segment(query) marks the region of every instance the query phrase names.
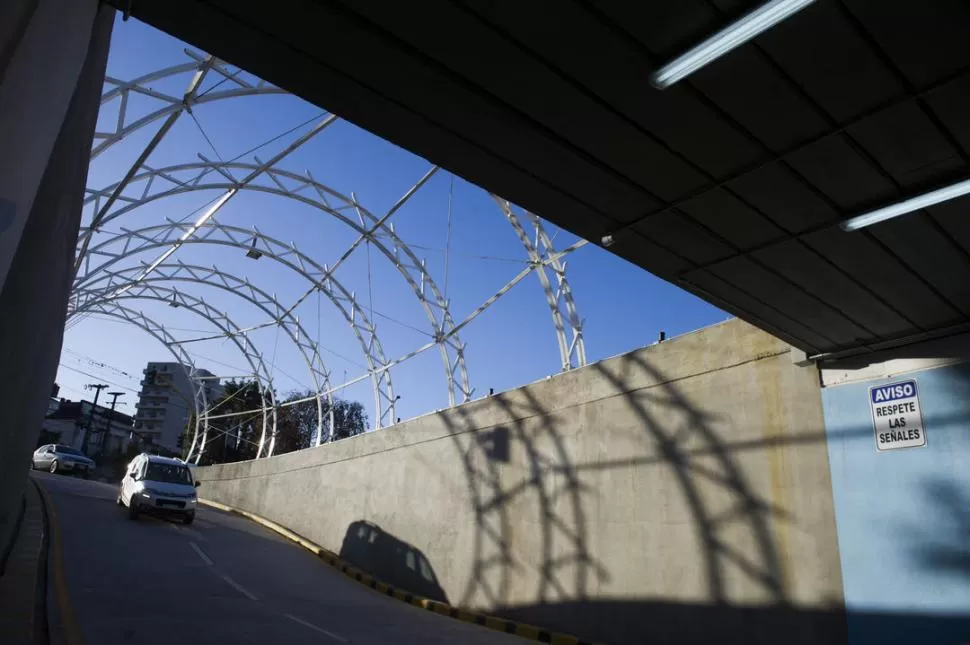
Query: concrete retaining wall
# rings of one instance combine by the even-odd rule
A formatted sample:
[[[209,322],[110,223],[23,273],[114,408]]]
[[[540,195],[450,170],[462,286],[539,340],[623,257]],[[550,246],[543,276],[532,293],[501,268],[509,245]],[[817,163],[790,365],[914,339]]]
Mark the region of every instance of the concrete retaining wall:
[[[817,370],[793,365],[788,345],[740,321],[734,320],[511,391],[335,444],[263,460],[200,469],[201,495],[270,518],[395,583],[447,601],[607,642],[845,643],[841,580]]]

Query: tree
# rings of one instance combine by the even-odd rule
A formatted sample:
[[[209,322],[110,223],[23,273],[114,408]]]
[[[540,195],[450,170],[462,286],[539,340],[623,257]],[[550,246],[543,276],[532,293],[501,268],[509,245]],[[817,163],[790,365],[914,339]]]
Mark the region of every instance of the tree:
[[[262,410],[263,403],[257,383],[252,380],[231,380],[224,385],[223,396],[211,405],[210,410],[216,415],[250,412],[245,414],[214,419],[209,422],[209,432],[202,460],[202,464],[221,463],[239,461],[255,458],[262,429]]]
[[[277,422],[277,434],[274,453],[281,454],[310,447],[314,441],[318,418],[315,398],[290,405],[282,406],[278,409]],[[288,403],[314,396],[313,391],[307,392],[292,392],[283,403]],[[326,405],[324,405],[324,414],[326,414]]]
[[[346,438],[360,434],[366,431],[368,419],[362,404],[356,401],[348,401],[340,399],[335,399],[334,406],[334,429],[333,438],[334,440]]]
[[[209,436],[202,460],[203,464],[232,462],[255,458],[262,429],[262,412],[253,412],[252,414],[219,418],[210,421]],[[318,410],[314,390],[291,392],[277,409],[277,432],[275,440],[274,454],[283,454],[315,445],[318,425]],[[213,404],[214,415],[218,415],[261,410],[262,402],[256,381],[243,381],[226,382],[223,397]],[[347,438],[366,432],[368,425],[368,418],[361,402],[334,399],[333,412],[334,425],[332,440]],[[325,398],[321,403],[325,432],[330,419],[330,403]]]

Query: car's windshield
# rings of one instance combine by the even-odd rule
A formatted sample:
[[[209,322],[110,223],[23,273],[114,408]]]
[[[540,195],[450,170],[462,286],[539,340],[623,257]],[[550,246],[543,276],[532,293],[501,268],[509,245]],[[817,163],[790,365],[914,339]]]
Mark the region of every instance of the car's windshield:
[[[193,485],[190,472],[187,467],[181,465],[157,463],[149,462],[144,480],[166,483]]]
[[[76,449],[70,447],[57,445],[59,446],[55,446],[55,451],[58,453],[72,455],[83,456],[83,453]]]

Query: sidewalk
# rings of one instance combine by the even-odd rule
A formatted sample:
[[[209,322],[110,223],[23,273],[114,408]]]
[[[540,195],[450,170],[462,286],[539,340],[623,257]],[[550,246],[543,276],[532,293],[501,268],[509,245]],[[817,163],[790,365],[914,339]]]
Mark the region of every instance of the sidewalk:
[[[24,516],[4,573],[0,580],[0,643],[7,645],[31,645],[47,642],[47,627],[44,612],[43,585],[38,588],[39,574],[46,574],[46,554],[44,513],[40,496],[34,482],[30,480],[25,487],[26,505]]]

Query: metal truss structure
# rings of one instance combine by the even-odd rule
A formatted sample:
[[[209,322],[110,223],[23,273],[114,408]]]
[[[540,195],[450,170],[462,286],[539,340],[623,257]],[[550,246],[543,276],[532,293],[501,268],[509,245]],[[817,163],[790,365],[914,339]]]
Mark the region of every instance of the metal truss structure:
[[[215,267],[204,267],[180,263],[168,265],[160,265],[152,276],[143,279],[137,288],[148,288],[159,295],[170,290],[157,288],[156,283],[180,282],[200,284],[218,288],[242,298],[269,316],[278,318],[280,327],[298,350],[305,362],[314,391],[323,393],[328,401],[329,416],[325,419],[321,400],[317,398],[317,438],[329,436],[333,428],[333,398],[329,372],[321,359],[317,345],[295,315],[286,312],[285,307],[272,295],[233,275],[220,271]],[[116,272],[102,272],[97,279],[84,288],[75,290],[75,297],[69,305],[68,318],[78,309],[82,309],[93,301],[103,301],[120,288],[128,286],[140,267],[132,267]],[[138,290],[125,293],[137,294]]]
[[[585,347],[582,329],[582,322],[578,315],[576,305],[566,277],[566,264],[556,253],[551,240],[545,231],[540,218],[531,212],[526,214],[535,231],[535,243],[528,235],[509,202],[493,194],[492,196],[517,234],[527,253],[530,263],[534,265],[550,309],[560,351],[563,372],[586,364]],[[551,258],[548,267],[556,276],[556,288],[554,291],[547,274],[547,265],[543,262],[543,258]],[[571,332],[567,338],[566,328],[568,324]]]
[[[227,314],[213,307],[200,298],[178,290],[147,284],[140,284],[120,294],[116,292],[102,295],[97,292],[75,291],[78,302],[74,309],[74,315],[85,313],[88,306],[128,299],[153,300],[184,309],[206,320],[235,345],[249,366],[257,386],[262,404],[262,428],[257,455],[261,457],[264,451],[271,456],[275,443],[277,424],[277,408],[272,373],[266,366],[260,353]],[[202,445],[206,445],[209,426],[209,416],[207,407],[202,413]],[[178,345],[184,341],[175,341]]]
[[[109,76],[105,76],[105,84],[111,87],[102,96],[100,105],[104,106],[116,100],[119,101],[117,118],[113,131],[99,131],[95,133],[91,157],[96,158],[108,148],[118,143],[131,134],[159,120],[191,111],[193,107],[226,99],[266,94],[285,94],[285,91],[262,81],[252,84],[247,81],[238,73],[229,72],[222,61],[186,49],[185,53],[192,60],[147,74],[129,81],[120,80]],[[151,84],[170,78],[184,75],[191,72],[193,80],[188,91],[178,98],[151,88]],[[162,106],[145,115],[135,119],[129,119],[128,101],[133,93],[153,98],[161,102]],[[228,84],[226,88],[216,91],[216,86],[205,92],[199,92],[204,76],[213,72],[221,76],[220,84]]]
[[[346,320],[358,341],[372,377],[378,414],[376,424],[379,428],[393,418],[395,400],[390,372],[381,368],[388,362],[374,324],[369,319],[365,309],[357,301],[354,294],[331,275],[321,279],[327,270],[292,246],[257,231],[223,225],[211,218],[204,226],[196,230],[196,236],[185,239],[184,244],[207,244],[234,247],[248,252],[255,248],[262,256],[279,263],[301,276],[317,291],[326,296]],[[124,274],[125,283],[114,286],[115,292],[134,284],[134,279],[142,270],[141,266],[126,271],[112,272],[113,266],[132,255],[155,249],[166,248],[184,235],[193,226],[187,223],[171,223],[126,232],[100,240],[98,244],[90,248],[88,258],[97,258],[102,262],[93,266],[85,263],[85,271],[76,277],[73,292],[83,292],[108,275]],[[209,276],[202,282],[219,284],[224,279],[232,284],[251,287],[249,281],[217,270],[218,276]],[[290,316],[291,312],[273,299],[274,312],[270,314],[274,325]],[[324,368],[320,383],[327,388],[319,391],[325,396],[332,397],[329,375]],[[305,342],[312,343],[312,353],[319,356],[317,343],[304,330]],[[326,432],[317,432],[318,442],[330,435]],[[180,269],[174,273],[162,274],[174,277],[187,272]],[[198,270],[194,273],[201,278],[205,275]],[[257,294],[254,300],[262,300]]]
[[[527,252],[526,268],[458,324],[453,318],[446,297],[414,250],[399,236],[389,219],[439,171],[434,166],[382,216],[371,212],[353,194],[345,195],[316,180],[308,170],[302,175],[280,166],[284,158],[338,119],[331,114],[267,161],[213,161],[199,154],[200,161],[155,168],[145,162],[180,116],[187,113],[205,134],[191,110],[196,106],[235,97],[285,93],[263,82],[250,82],[219,59],[185,50],[191,60],[125,82],[108,76],[102,106],[118,101],[118,114],[113,131],[96,132],[92,160],[137,130],[164,119],[162,125],[121,180],[101,188],[88,188],[85,203],[94,213],[79,237],[69,321],[94,312],[122,319],[143,328],[168,347],[183,365],[193,365],[181,343],[219,338],[230,338],[249,364],[261,393],[263,425],[257,456],[270,456],[275,448],[277,408],[271,374],[247,333],[273,325],[282,330],[304,358],[316,396],[317,414],[316,445],[333,438],[333,393],[367,377],[373,384],[377,428],[395,422],[391,368],[427,350],[437,348],[443,364],[450,406],[471,399],[472,393],[459,332],[530,273],[536,272],[550,310],[564,371],[586,364],[582,325],[566,276],[564,256],[585,244],[584,240],[558,252],[537,215],[524,214],[535,235],[530,234],[509,202],[492,196]],[[333,274],[361,244],[376,249],[402,277],[427,318],[429,343],[405,355],[388,360],[370,311]],[[252,229],[221,224],[215,217],[226,202],[244,191],[274,195],[302,203],[350,228],[358,236],[353,244],[332,264],[321,264],[296,247]],[[255,258],[266,257],[288,268],[306,281],[307,290],[290,306],[243,278],[217,268],[173,262],[170,257],[185,244],[211,244],[237,248]],[[313,294],[322,294],[338,309],[359,342],[368,373],[335,387],[320,355],[318,341],[306,331],[293,311]],[[120,233],[106,231],[115,220],[129,224],[138,208],[165,198],[205,191],[222,192],[197,221],[122,228]],[[117,304],[120,299],[160,300],[202,316],[219,330],[213,337],[179,341],[143,314]],[[201,299],[167,285],[177,282],[215,287],[237,295],[267,316],[267,322],[243,328]],[[210,410],[204,401],[199,407],[190,455],[199,463],[208,441]],[[191,73],[191,80],[181,98],[158,91],[150,85]],[[160,101],[159,107],[138,118],[130,118],[129,99],[134,94]],[[119,268],[118,263],[155,249],[163,252],[154,262]],[[222,77],[206,91],[200,91],[209,74]],[[323,400],[331,413],[324,419]]]
[[[143,330],[161,343],[173,356],[182,369],[189,382],[194,382],[196,369],[192,358],[184,349],[174,336],[170,334],[164,326],[142,312],[128,308],[115,302],[102,302],[92,302],[87,308],[87,313],[113,318],[132,325]],[[193,392],[193,424],[194,430],[193,451],[195,447],[195,441],[199,436],[200,429],[203,425],[203,418],[210,406],[206,398],[205,389],[200,387]]]
[[[139,197],[119,197],[117,201],[125,203],[104,217],[100,226],[105,226],[139,207],[160,199],[193,192],[218,190],[227,191],[234,188],[282,196],[313,207],[345,224],[387,258],[402,276],[417,299],[428,320],[431,338],[440,339],[439,348],[444,366],[450,404],[467,401],[472,393],[463,354],[464,347],[457,336],[451,333],[454,323],[445,299],[424,263],[396,233],[393,225],[383,222],[355,199],[344,195],[316,181],[309,173],[302,175],[273,167],[262,167],[261,173],[268,181],[262,184],[250,183],[240,187],[233,176],[240,174],[250,175],[261,168],[259,163],[221,163],[206,161],[146,170],[133,176],[127,185],[142,187]],[[117,183],[100,190],[88,190],[87,202],[98,212],[104,201],[117,190]],[[314,281],[332,278],[333,269],[325,267],[308,277]],[[404,197],[409,198],[415,193],[411,192]],[[405,202],[398,201],[397,208]]]

